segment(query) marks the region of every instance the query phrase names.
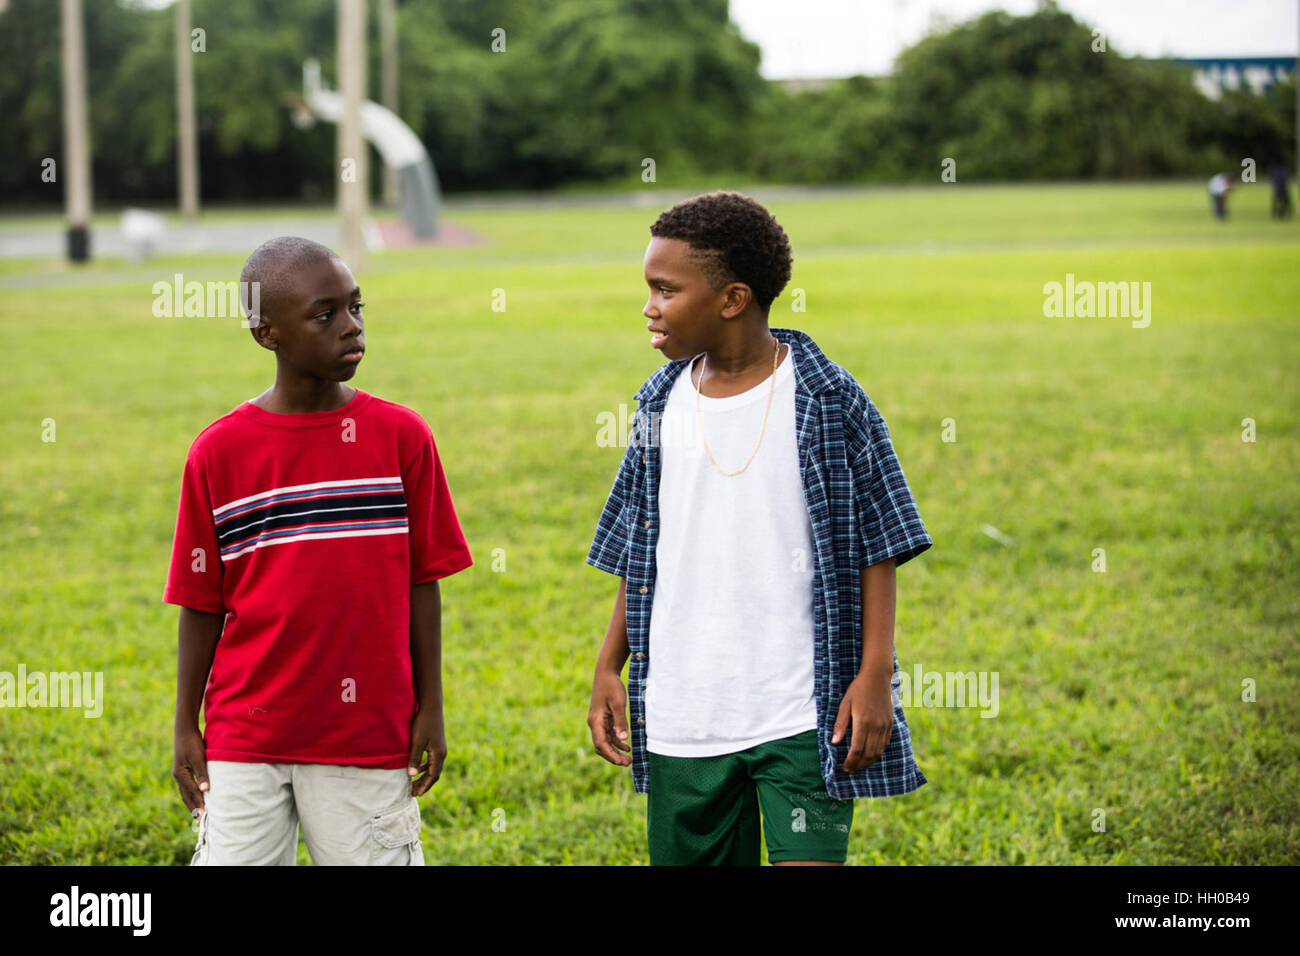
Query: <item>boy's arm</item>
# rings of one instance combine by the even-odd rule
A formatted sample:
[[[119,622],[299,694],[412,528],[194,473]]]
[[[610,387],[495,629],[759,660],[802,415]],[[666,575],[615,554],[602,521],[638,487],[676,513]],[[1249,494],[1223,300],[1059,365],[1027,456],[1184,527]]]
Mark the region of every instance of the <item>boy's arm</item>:
[[[892,680],[894,653],[894,634],[896,599],[896,582],[895,559],[891,558],[865,568],[860,572],[863,607],[863,651],[859,673],[881,679],[887,688]]]
[[[205,748],[198,721],[205,688],[216,647],[223,630],[224,614],[210,613],[182,606],[179,613],[178,642],[177,698],[174,729],[174,755],[173,774],[185,804],[192,814],[204,806],[203,792],[208,789]]]
[[[895,559],[891,558],[861,569],[863,647],[859,672],[847,690],[841,703],[835,726],[832,742],[839,743],[851,719],[852,729],[849,753],[843,766],[846,772],[857,772],[876,762],[887,747],[893,728],[893,713],[891,689],[894,651],[893,643],[896,597]]]
[[[621,576],[614,609],[596,665],[588,722],[596,752],[611,763],[627,767],[631,762],[628,727],[626,713],[626,692],[621,679],[622,670],[629,656],[629,649],[626,626],[626,580]],[[615,747],[625,752],[619,754]]]
[[[439,779],[447,753],[443,712],[443,696],[441,672],[441,605],[439,581],[434,580],[410,587],[410,648],[413,679],[418,702],[417,712],[411,726],[411,748],[407,774],[413,778],[411,792],[416,797],[423,795]],[[421,759],[427,750],[427,759]]]
[[[850,747],[843,768],[852,774],[876,763],[888,745],[893,727],[892,680],[894,652],[893,643],[897,566],[921,554],[932,545],[895,452],[888,426],[875,406],[855,382],[845,413],[846,430],[856,450],[851,463],[859,530],[858,555],[862,600],[862,651],[859,671],[846,691],[839,709],[832,740],[839,744],[852,721]]]
[[[596,663],[588,721],[595,751],[606,760],[620,766],[631,765],[627,710],[627,695],[620,675],[630,655],[626,623],[626,577],[629,547],[628,520],[636,508],[630,497],[639,462],[644,466],[644,455],[640,440],[629,440],[609,495],[606,499],[586,561],[593,566],[620,577],[613,611]],[[644,411],[639,408],[636,419],[638,431],[642,428]]]

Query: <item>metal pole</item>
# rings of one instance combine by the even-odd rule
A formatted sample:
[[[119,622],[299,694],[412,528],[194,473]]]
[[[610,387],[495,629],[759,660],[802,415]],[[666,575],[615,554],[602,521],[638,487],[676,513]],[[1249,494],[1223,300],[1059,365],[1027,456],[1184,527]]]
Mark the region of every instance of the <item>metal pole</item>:
[[[90,148],[86,91],[84,35],[81,2],[77,0],[61,0],[63,89],[65,211],[67,222],[67,252],[70,262],[84,262],[90,258],[90,241],[89,224],[92,204],[90,166]]]
[[[191,17],[190,0],[177,0],[176,7],[175,38],[178,126],[178,173],[180,210],[184,218],[193,220],[197,217],[199,192],[193,63],[191,47]]]
[[[398,64],[396,0],[380,0],[381,89],[381,101],[384,106],[396,114],[398,109]],[[395,170],[384,164],[384,203],[391,208],[398,204],[398,180]]]
[[[338,59],[339,85],[343,103],[343,110],[339,124],[338,148],[339,154],[339,205],[344,260],[356,275],[364,269],[365,253],[363,227],[368,205],[368,160],[361,124],[361,104],[365,96],[365,0],[338,0]]]

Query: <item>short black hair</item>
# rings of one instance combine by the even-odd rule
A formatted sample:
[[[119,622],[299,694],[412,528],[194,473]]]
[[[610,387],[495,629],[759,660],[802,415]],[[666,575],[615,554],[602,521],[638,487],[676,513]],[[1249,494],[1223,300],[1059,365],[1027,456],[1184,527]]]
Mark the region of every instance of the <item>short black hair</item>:
[[[289,276],[303,267],[327,258],[342,259],[333,250],[313,240],[292,236],[282,236],[267,241],[255,249],[243,267],[240,278],[242,295],[245,289],[250,290],[249,297],[245,299],[244,306],[251,327],[256,327],[262,315],[278,311],[282,303]],[[253,282],[257,282],[259,315],[251,315],[251,291]]]
[[[765,314],[790,279],[792,262],[791,247],[785,231],[765,207],[750,197],[731,191],[715,191],[678,203],[662,213],[650,227],[651,236],[686,241],[691,247],[693,257],[715,290],[732,281],[743,282],[751,288],[755,299]]]

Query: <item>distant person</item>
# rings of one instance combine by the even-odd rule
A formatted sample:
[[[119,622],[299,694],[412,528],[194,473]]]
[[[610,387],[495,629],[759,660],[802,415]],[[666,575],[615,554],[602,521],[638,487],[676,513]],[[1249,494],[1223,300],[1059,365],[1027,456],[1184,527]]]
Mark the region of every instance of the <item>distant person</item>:
[[[1232,187],[1232,180],[1228,174],[1220,172],[1216,174],[1209,180],[1208,187],[1211,198],[1212,206],[1215,217],[1220,220],[1225,220],[1227,216],[1226,201],[1228,192]]]
[[[199,828],[192,865],[294,865],[300,826],[314,864],[423,865],[418,798],[439,778],[446,754],[441,671],[440,579],[472,565],[430,427],[416,411],[343,384],[355,375],[366,346],[360,289],[346,265],[330,249],[309,240],[282,236],[256,248],[242,271],[253,338],[276,357],[275,384],[206,427],[191,444],[185,465],[171,563],[163,600],[180,606],[173,777]]]
[[[1287,167],[1281,163],[1275,163],[1271,168],[1272,197],[1271,210],[1272,217],[1278,219],[1285,219],[1290,217],[1292,213],[1291,201],[1289,191],[1289,176]]]
[[[761,858],[760,823],[773,864],[845,863],[855,798],[900,797],[928,782],[917,766],[900,696],[901,679],[894,644],[895,568],[932,546],[898,460],[884,418],[852,374],[829,359],[806,332],[769,327],[769,309],[791,276],[791,250],[785,231],[762,205],[739,193],[715,192],[682,202],[657,217],[644,259],[649,344],[668,360],[640,388],[637,424],[601,516],[586,562],[620,577],[612,618],[597,658],[588,722],[596,752],[613,764],[631,767],[636,793],[646,793],[648,855],[652,865],[757,865]],[[620,676],[630,657],[627,691]]]

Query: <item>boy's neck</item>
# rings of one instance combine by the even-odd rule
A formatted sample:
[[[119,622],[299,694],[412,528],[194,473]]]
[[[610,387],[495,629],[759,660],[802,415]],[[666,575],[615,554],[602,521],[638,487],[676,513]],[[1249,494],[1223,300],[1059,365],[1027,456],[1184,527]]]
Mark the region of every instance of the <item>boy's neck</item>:
[[[275,385],[251,401],[255,405],[265,411],[277,414],[304,414],[333,411],[347,405],[357,393],[357,388],[333,381],[299,380],[286,381],[277,375]]]
[[[789,348],[778,341],[764,321],[761,325],[747,330],[741,335],[726,339],[705,352],[706,366],[702,374],[698,370],[699,362],[692,363],[690,372],[704,397],[717,398],[728,397],[745,391],[772,375],[779,360],[786,357]]]
[[[735,382],[752,377],[756,373],[771,373],[777,341],[764,320],[749,327],[732,331],[706,352],[708,370],[710,379],[723,383]]]

